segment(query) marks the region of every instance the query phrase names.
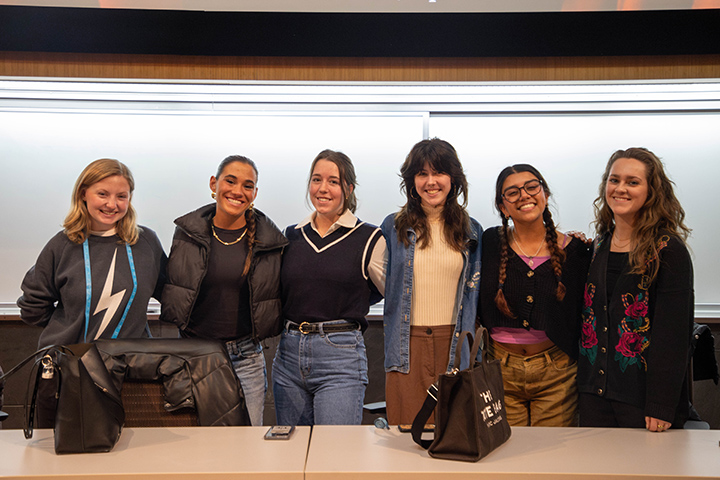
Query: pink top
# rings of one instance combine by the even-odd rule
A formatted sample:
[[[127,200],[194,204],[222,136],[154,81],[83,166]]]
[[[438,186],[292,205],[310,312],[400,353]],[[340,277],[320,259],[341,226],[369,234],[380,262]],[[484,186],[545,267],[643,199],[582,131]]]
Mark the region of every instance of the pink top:
[[[542,343],[549,339],[544,331],[531,328],[528,330],[521,328],[493,327],[490,332],[492,339],[501,343],[530,345]],[[532,258],[519,254],[517,255],[533,270],[550,259],[550,256],[537,256]],[[568,242],[568,236],[564,235],[562,247],[563,249]],[[530,260],[534,261],[531,266]]]
[[[542,343],[549,339],[544,331],[531,328],[528,330],[521,328],[493,327],[490,331],[491,336],[494,341],[510,344],[517,344],[532,345]]]
[[[517,254],[532,270],[536,269],[540,265],[551,258],[550,256],[540,256],[530,257],[521,254]],[[563,241],[561,248],[565,248],[568,242],[568,238],[567,234],[564,234]],[[531,259],[533,262],[532,266],[530,263]]]

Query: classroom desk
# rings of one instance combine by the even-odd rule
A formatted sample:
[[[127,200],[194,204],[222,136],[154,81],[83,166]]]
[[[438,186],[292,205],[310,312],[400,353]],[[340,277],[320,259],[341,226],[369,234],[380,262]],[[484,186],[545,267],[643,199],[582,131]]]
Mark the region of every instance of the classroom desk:
[[[638,429],[600,429],[523,427],[513,428],[511,439],[487,457],[475,463],[434,459],[412,441],[410,434],[401,434],[395,426],[388,430],[377,429],[373,426],[352,427],[340,426],[314,426],[306,466],[305,480],[352,479],[433,479],[499,479],[503,480],[532,479],[554,480],[585,479],[637,480],[720,478],[720,430],[674,430],[662,433],[654,433]]]
[[[35,430],[33,439],[25,440],[22,430],[0,430],[0,478],[18,480],[57,478],[91,480],[118,480],[122,479],[145,480],[178,480],[194,478],[213,479],[268,479],[281,480],[304,479],[304,468],[311,427],[298,427],[290,440],[267,441],[262,438],[269,427],[180,427],[174,428],[125,428],[118,443],[111,452],[74,455],[55,455],[51,430]]]

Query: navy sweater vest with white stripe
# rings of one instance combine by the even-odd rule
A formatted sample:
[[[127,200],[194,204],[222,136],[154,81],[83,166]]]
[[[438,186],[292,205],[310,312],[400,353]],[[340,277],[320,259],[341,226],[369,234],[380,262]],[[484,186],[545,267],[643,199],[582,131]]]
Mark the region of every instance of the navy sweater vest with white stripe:
[[[284,250],[281,277],[283,310],[285,318],[297,323],[306,322],[312,323],[343,319],[357,322],[364,330],[367,326],[366,316],[370,305],[381,298],[366,274],[371,254],[381,234],[379,228],[359,221],[353,229],[342,227],[323,238],[308,224],[299,230],[293,225],[286,229],[285,234],[290,243]]]

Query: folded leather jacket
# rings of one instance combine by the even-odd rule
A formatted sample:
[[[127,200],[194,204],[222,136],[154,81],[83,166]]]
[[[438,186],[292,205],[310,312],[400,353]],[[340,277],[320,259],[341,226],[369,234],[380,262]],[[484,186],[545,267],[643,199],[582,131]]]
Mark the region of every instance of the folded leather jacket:
[[[173,339],[134,339],[96,340],[96,346],[119,392],[125,379],[144,381],[160,381],[164,384],[165,409],[171,411],[192,406],[197,411],[199,426],[234,426],[251,424],[240,384],[224,347],[221,342],[210,340],[177,338]]]

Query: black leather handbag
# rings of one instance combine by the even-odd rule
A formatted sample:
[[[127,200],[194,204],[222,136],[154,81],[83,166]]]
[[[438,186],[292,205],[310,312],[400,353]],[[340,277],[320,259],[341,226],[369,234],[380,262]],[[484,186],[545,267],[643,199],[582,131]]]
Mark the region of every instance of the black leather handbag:
[[[506,415],[504,403],[504,390],[500,364],[497,360],[489,359],[484,348],[481,362],[474,361],[480,348],[488,343],[488,331],[481,326],[476,333],[475,340],[471,350],[471,366],[465,370],[458,370],[461,348],[464,341],[471,339],[470,332],[462,332],[457,345],[454,371],[439,376],[437,384],[433,384],[428,390],[428,395],[412,426],[412,436],[414,441],[428,450],[431,457],[476,462],[510,439],[511,431]],[[436,406],[435,417],[436,421],[433,441],[421,439],[424,426]]]
[[[7,373],[3,378],[6,378],[34,359],[35,363],[31,371],[26,408],[24,432],[27,439],[32,438],[36,405],[38,398],[38,387],[42,379],[55,380],[57,402],[54,421],[54,440],[56,454],[107,452],[111,450],[119,439],[125,419],[125,414],[120,394],[114,385],[94,344],[78,344],[67,346],[51,346],[38,350]]]

